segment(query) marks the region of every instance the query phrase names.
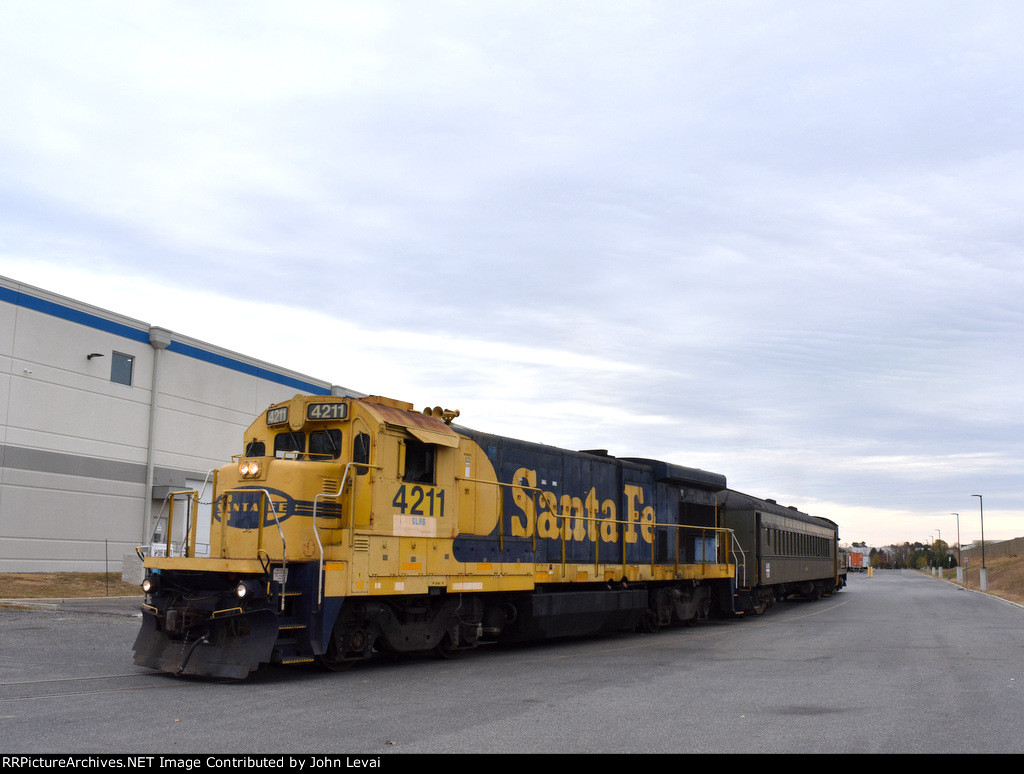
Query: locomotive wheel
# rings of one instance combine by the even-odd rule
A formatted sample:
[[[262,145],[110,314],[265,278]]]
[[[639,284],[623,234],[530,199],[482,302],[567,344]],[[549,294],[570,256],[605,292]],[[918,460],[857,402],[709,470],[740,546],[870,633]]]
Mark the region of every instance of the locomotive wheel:
[[[774,596],[770,591],[763,594],[758,594],[755,598],[756,600],[752,606],[752,610],[754,614],[759,616],[764,614],[769,607],[773,604]]]
[[[644,633],[655,633],[659,631],[661,627],[656,611],[646,610],[641,617],[637,628]]]
[[[335,659],[331,659],[323,655],[319,660],[320,664],[325,668],[331,671],[337,672],[346,671],[363,659],[347,659],[341,660]]]
[[[704,620],[708,619],[711,613],[711,598],[704,598],[700,603],[697,618],[701,620]]]
[[[337,644],[333,636],[327,653],[319,657],[319,661],[322,666],[331,671],[344,671],[349,669],[358,661],[365,660],[361,658],[351,658],[347,659],[339,657]]]
[[[327,652],[319,658],[320,663],[326,668],[332,671],[344,671],[349,669],[358,662],[367,660],[369,656],[367,634],[363,629],[357,627],[345,628],[340,620],[338,621],[328,646]]]
[[[453,660],[462,657],[467,649],[454,647],[450,635],[446,632],[439,643],[434,647],[433,652],[440,657],[447,660]]]
[[[652,593],[650,605],[642,614],[637,628],[642,632],[653,633],[660,631],[662,627],[671,624],[673,617],[672,599],[670,593],[664,589]]]

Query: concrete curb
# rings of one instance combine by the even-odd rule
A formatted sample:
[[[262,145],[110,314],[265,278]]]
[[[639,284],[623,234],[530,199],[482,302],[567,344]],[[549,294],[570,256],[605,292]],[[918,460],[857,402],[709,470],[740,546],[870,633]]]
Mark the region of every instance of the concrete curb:
[[[140,607],[145,599],[140,596],[123,596],[119,597],[40,598],[0,598],[0,607],[11,609],[54,611],[129,616],[141,616]]]
[[[940,578],[929,573],[916,570],[919,574],[937,581],[941,581],[947,583],[957,589],[985,596],[1019,608],[1024,609],[1024,604],[1018,603],[1000,596],[990,591],[984,591],[980,589],[969,588],[960,584],[951,578]]]

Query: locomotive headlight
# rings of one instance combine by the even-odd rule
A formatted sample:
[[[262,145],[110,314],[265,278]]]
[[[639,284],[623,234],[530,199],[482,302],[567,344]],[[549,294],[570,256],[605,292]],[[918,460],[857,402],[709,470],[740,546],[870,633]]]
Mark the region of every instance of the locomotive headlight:
[[[244,478],[255,478],[259,477],[261,470],[260,460],[243,460],[239,465],[239,474]]]
[[[141,584],[143,591],[147,594],[155,593],[159,587],[159,576],[155,575],[148,575]]]
[[[238,583],[235,590],[236,596],[241,600],[254,596],[256,589],[255,584],[251,581],[247,581],[243,580]]]

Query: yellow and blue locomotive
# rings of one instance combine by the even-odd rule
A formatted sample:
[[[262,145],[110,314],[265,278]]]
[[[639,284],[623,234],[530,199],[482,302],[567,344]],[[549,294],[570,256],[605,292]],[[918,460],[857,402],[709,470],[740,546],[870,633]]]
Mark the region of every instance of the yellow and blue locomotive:
[[[195,556],[198,502],[189,514],[188,537],[180,556],[147,557],[142,627],[135,644],[135,664],[176,673],[243,678],[262,664],[315,661],[340,669],[376,654],[433,651],[449,657],[481,643],[586,634],[642,627],[650,630],[735,609],[737,565],[744,555],[732,532],[721,524],[717,500],[726,483],[723,475],[653,460],[613,457],[600,450],[574,452],[453,426],[457,413],[438,408],[415,412],[411,404],[390,399],[299,396],[269,408],[245,431],[243,453],[214,474],[209,556]]]

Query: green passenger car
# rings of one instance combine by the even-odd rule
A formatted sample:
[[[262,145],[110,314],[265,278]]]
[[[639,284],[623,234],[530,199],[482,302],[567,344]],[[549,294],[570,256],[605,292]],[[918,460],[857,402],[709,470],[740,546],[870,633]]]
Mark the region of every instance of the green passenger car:
[[[814,599],[836,592],[845,585],[845,572],[840,566],[838,544],[839,538],[837,525],[828,519],[812,516],[791,507],[782,506],[771,500],[764,500],[732,490],[719,492],[718,503],[721,526],[733,530],[742,553],[737,559],[736,610],[760,614],[775,602],[793,595]]]

